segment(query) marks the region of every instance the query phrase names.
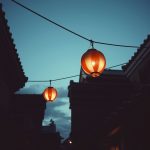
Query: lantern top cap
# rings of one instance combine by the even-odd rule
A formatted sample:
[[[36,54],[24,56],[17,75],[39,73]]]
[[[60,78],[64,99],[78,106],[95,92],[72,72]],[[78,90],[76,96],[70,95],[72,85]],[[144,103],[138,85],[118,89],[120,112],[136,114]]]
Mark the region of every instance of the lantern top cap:
[[[48,86],[50,87],[46,87],[49,88],[55,88],[52,86]]]
[[[91,45],[94,50],[94,42],[91,38],[90,43]]]
[[[90,50],[94,50],[98,51],[98,50],[94,48],[90,48],[89,50],[88,48],[88,52]]]
[[[99,53],[103,53],[102,52],[94,48],[91,48],[86,51],[87,52],[94,52],[94,51]]]

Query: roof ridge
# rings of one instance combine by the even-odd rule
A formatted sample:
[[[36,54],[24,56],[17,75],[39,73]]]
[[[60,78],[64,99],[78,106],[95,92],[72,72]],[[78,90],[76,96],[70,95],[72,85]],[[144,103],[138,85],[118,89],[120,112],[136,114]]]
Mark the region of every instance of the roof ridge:
[[[127,69],[130,65],[138,56],[142,51],[143,49],[147,48],[149,48],[145,46],[150,39],[150,34],[148,34],[146,39],[143,40],[143,42],[137,50],[136,53],[135,51],[133,56],[131,56],[131,57],[128,62],[128,63],[123,66],[122,67],[123,71],[127,70]]]
[[[10,26],[8,25],[8,21],[5,17],[5,13],[2,8],[2,4],[0,2],[0,16],[1,20],[0,23],[2,27],[3,32],[1,36],[3,36],[3,37],[5,40],[7,44],[7,48],[6,48],[8,52],[8,57],[10,57],[10,61],[11,59],[13,63],[10,64],[15,67],[10,68],[12,67],[8,68],[11,70],[12,68],[16,68],[17,73],[16,74],[17,76],[12,80],[17,80],[17,81],[16,85],[12,85],[15,86],[15,90],[19,90],[18,89],[23,87],[28,78],[26,77],[22,67],[19,55],[17,51],[16,46],[14,42],[14,39],[12,37],[12,32],[10,30]]]

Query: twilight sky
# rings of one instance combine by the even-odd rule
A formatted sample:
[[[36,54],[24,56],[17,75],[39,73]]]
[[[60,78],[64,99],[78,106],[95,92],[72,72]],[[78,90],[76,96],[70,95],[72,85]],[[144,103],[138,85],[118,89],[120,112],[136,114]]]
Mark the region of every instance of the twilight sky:
[[[140,46],[140,45],[150,32],[150,0],[73,0],[17,0],[19,2],[43,15],[48,18],[90,39],[97,41],[118,44],[131,45]],[[3,4],[3,10],[5,11],[8,24],[13,35],[14,41],[26,75],[31,80],[49,80],[79,74],[80,70],[80,58],[85,51],[90,48],[90,43],[70,33],[65,31],[54,25],[47,22],[15,4],[10,0],[0,0]],[[65,137],[69,134],[70,122],[70,117],[69,102],[67,96],[67,89],[70,79],[52,82],[52,86],[57,87],[59,96],[56,101],[57,102],[47,104],[47,108],[45,114],[45,119],[43,123],[45,125],[49,123],[50,117],[54,119],[57,125],[57,129],[61,132],[61,135]],[[93,46],[104,53],[107,63],[107,67],[127,62],[137,49],[116,47],[96,44]],[[24,89],[21,90],[22,93],[42,93],[45,87],[50,85],[47,83],[27,83]],[[78,82],[78,77],[71,79]]]

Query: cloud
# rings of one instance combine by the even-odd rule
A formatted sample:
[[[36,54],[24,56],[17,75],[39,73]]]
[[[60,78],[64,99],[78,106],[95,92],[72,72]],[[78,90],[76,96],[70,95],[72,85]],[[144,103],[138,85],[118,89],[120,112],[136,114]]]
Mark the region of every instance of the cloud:
[[[69,96],[68,95],[68,89],[63,87],[61,87],[57,89],[58,91],[58,97],[61,98]]]
[[[57,128],[57,129],[60,133],[62,137],[67,138],[69,136],[70,132],[71,120],[71,116],[69,108],[69,102],[68,98],[58,98],[55,102],[51,103],[47,103],[43,125],[48,125],[51,118],[52,119],[55,121]]]
[[[60,134],[65,140],[68,136],[69,138],[70,130],[71,126],[70,117],[67,117],[62,114],[63,115],[58,116],[60,117],[56,117],[52,116],[54,117],[49,116],[45,117],[44,122],[43,120],[43,125],[47,125],[48,122],[49,124],[50,119],[53,119],[55,122],[57,129],[58,132],[60,132]]]
[[[19,94],[42,94],[44,90],[47,86],[38,84],[34,84],[35,85],[33,85],[26,86],[15,93]],[[64,87],[59,87],[56,89],[58,93],[58,97],[60,98],[67,97],[68,93],[68,89]]]
[[[43,91],[45,87],[45,86],[37,84],[33,84],[35,85],[24,86],[26,87],[20,89],[20,90],[15,93],[19,94],[41,94]]]

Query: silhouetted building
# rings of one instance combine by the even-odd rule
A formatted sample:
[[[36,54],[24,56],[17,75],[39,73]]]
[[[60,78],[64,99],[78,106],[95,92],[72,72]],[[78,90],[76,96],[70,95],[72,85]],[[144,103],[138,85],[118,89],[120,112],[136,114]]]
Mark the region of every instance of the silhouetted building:
[[[73,146],[76,149],[84,149],[89,150],[96,149],[100,149],[101,143],[103,138],[108,130],[112,130],[110,129],[109,128],[109,123],[108,125],[105,123],[111,112],[114,112],[118,105],[119,105],[124,101],[132,94],[133,88],[133,87],[129,80],[127,79],[122,71],[113,70],[113,71],[106,70],[100,78],[88,78],[83,82],[78,83],[70,82],[69,93],[70,100],[71,116],[71,134],[72,138]]]
[[[62,150],[73,150],[72,140],[71,137],[69,137],[63,141],[62,146]]]
[[[150,116],[150,100],[149,102],[150,96],[149,92],[150,90],[150,72],[148,67],[150,64],[150,35],[140,47],[133,57],[131,59],[127,65],[123,66],[123,70],[105,70],[101,76],[97,78],[92,78],[82,74],[84,73],[81,70],[80,82],[76,83],[71,80],[69,88],[69,93],[71,113],[71,135],[73,147],[75,149],[96,150],[100,149],[107,150],[130,150],[137,149],[135,150],[146,149],[147,145],[149,148],[148,140],[148,136],[150,133],[150,128],[149,130],[150,122],[149,120]]]
[[[56,128],[54,122],[51,122],[49,129],[44,132],[43,128],[47,127],[42,127],[42,123],[44,116],[44,112],[46,108],[46,101],[44,100],[42,95],[28,94],[15,94],[18,90],[24,86],[28,79],[25,75],[19,58],[17,52],[17,48],[16,50],[15,45],[13,42],[12,35],[9,30],[9,26],[7,24],[8,21],[5,18],[5,14],[2,9],[2,5],[0,3],[0,49],[1,53],[0,58],[0,67],[1,71],[0,78],[0,120],[1,118],[0,127],[0,149],[5,150],[28,150],[26,149],[39,150],[46,149],[46,145],[55,150],[59,148],[60,144],[61,136],[60,138],[59,132],[56,132]],[[51,133],[48,132],[52,129]]]
[[[37,150],[39,149],[40,139],[40,135],[42,126],[42,122],[44,118],[44,114],[46,107],[46,103],[42,95],[34,94],[17,94],[15,95],[14,96],[13,101],[11,104],[11,110],[10,108],[11,114],[11,126],[12,131],[10,133],[13,137],[13,139],[11,141],[14,148],[14,150],[24,150],[28,149]]]
[[[61,146],[61,139],[64,139],[59,135],[61,134],[57,131],[56,130],[56,125],[52,119],[51,118],[50,123],[48,126],[44,126],[41,128],[40,139],[40,150],[44,150],[42,149],[47,150],[51,149],[54,150],[60,150]]]
[[[9,135],[9,130],[11,130],[10,119],[10,102],[12,101],[12,97],[15,92],[24,86],[24,85],[27,80],[27,78],[24,73],[21,64],[20,60],[18,56],[17,51],[13,42],[12,35],[9,30],[9,26],[7,25],[7,21],[5,18],[5,14],[2,10],[2,6],[0,3],[0,71],[1,69],[0,78],[0,120],[1,118],[0,125],[0,140],[1,138],[0,145],[0,149],[4,149],[3,150],[7,149],[9,145],[8,143],[11,139]]]

